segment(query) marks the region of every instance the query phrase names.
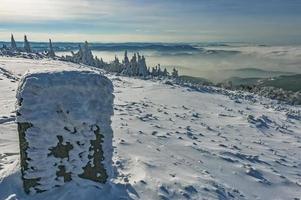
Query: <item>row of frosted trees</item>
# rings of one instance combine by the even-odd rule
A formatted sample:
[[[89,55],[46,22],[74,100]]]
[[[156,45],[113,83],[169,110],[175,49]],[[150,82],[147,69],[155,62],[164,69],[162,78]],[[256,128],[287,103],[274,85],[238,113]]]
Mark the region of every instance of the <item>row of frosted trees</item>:
[[[146,77],[150,76],[155,77],[166,77],[170,76],[174,78],[178,78],[178,71],[174,68],[170,75],[166,68],[162,69],[160,65],[155,66],[157,67],[148,68],[146,64],[146,60],[144,56],[137,53],[134,54],[130,60],[126,50],[124,54],[124,58],[121,63],[118,58],[117,59],[116,55],[114,61],[107,63],[102,60],[102,58],[94,57],[87,41],[83,45],[79,45],[79,49],[77,53],[71,52],[70,57],[69,55],[58,58],[62,60],[76,63],[80,63],[91,66],[103,69],[107,71],[114,72],[124,75],[129,76],[133,76]],[[10,47],[3,47],[11,52],[19,52],[34,53],[28,40],[25,34],[24,39],[23,47],[18,47],[13,35],[12,33],[11,38],[11,43]],[[49,38],[49,50],[44,54],[48,57],[54,58],[56,57],[51,40]]]
[[[130,60],[126,50],[124,54],[124,59],[120,62],[118,58],[115,55],[115,59],[111,63],[107,63],[97,57],[98,56],[94,57],[87,41],[86,41],[83,46],[81,44],[77,53],[71,52],[71,56],[62,57],[62,59],[68,61],[76,63],[80,63],[91,66],[104,69],[107,71],[114,72],[124,75],[129,76],[136,76],[145,77],[149,76],[158,77],[166,77],[171,76],[177,79],[178,75],[178,71],[174,68],[171,74],[166,69],[162,70],[160,65],[152,68],[148,68],[146,64],[146,60],[144,56],[138,53],[134,53],[134,54]]]
[[[26,35],[24,35],[24,38],[23,47],[18,47],[13,35],[14,34],[11,34],[11,38],[10,47],[3,46],[3,49],[6,49],[13,53],[14,52],[21,53],[19,52],[34,53],[32,49],[29,41],[28,40]],[[53,47],[51,39],[49,39],[49,49],[46,53],[47,56],[50,57],[54,58],[55,57],[55,53]]]

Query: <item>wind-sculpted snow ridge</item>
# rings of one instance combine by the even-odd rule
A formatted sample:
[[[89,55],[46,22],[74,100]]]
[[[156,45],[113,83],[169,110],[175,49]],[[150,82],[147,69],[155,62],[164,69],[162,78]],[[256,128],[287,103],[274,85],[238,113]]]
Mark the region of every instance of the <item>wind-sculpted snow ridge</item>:
[[[33,196],[28,196],[22,191],[20,171],[18,164],[18,142],[16,124],[10,121],[0,124],[0,199],[20,199],[31,200],[44,199],[48,200],[61,199],[165,199],[231,199],[262,199],[266,200],[281,199],[301,199],[301,106],[292,106],[248,93],[222,90],[212,87],[199,87],[195,89],[174,84],[163,84],[159,81],[153,80],[143,80],[107,74],[114,86],[114,114],[112,118],[113,140],[113,165],[116,172],[112,178],[102,190],[96,188],[82,187],[72,184],[68,184],[51,192],[47,192]],[[54,68],[58,66],[62,69],[84,68],[78,65],[55,61],[44,61],[30,60],[30,65],[24,64],[25,60],[21,59],[13,59],[9,62],[1,57],[0,62],[2,68],[11,71],[14,75],[23,74],[29,67],[36,68]],[[14,101],[7,101],[15,93],[14,88],[17,84],[0,75],[0,94],[5,94],[4,98],[0,98],[0,105],[8,105],[0,116],[10,116],[9,108],[13,110]]]

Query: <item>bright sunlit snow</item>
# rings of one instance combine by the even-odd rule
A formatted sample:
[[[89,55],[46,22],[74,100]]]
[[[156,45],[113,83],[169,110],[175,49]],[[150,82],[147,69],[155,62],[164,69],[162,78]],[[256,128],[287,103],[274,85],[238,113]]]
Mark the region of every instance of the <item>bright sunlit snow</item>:
[[[169,84],[164,84],[164,81],[144,80],[115,76],[106,74],[114,84],[114,114],[112,118],[113,138],[113,162],[114,175],[102,190],[94,187],[80,187],[73,183],[65,185],[58,189],[33,196],[28,196],[23,192],[19,162],[19,149],[17,127],[15,121],[15,114],[16,91],[20,77],[28,70],[40,69],[47,70],[87,70],[85,66],[50,60],[34,60],[0,57],[0,199],[18,200],[32,200],[43,199],[47,200],[84,199],[234,199],[298,199],[301,195],[301,107],[275,103],[271,100],[240,92],[220,91],[210,87],[200,91]]]

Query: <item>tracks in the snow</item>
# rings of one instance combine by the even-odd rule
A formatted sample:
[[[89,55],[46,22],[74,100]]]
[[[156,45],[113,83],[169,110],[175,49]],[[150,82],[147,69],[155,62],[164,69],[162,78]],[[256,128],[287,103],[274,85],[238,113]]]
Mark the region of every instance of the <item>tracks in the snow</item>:
[[[2,124],[15,121],[15,117],[13,116],[8,117],[4,116],[0,116],[0,124]]]
[[[7,78],[13,81],[19,81],[19,78],[14,75],[14,74],[7,70],[1,67],[0,68],[0,75],[2,75]]]

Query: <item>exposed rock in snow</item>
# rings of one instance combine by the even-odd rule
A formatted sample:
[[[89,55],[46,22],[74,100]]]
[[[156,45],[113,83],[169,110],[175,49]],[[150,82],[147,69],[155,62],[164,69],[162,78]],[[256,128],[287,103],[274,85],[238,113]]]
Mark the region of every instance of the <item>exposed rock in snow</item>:
[[[24,188],[27,193],[42,192],[62,185],[72,180],[83,185],[91,184],[97,186],[101,183],[105,183],[112,175],[111,158],[112,160],[112,137],[111,122],[110,118],[113,113],[113,89],[111,81],[105,77],[97,73],[89,71],[54,71],[50,72],[44,72],[28,73],[22,78],[18,89],[17,98],[17,115],[18,129],[20,141],[21,169]],[[82,183],[84,179],[91,180],[87,182]]]

